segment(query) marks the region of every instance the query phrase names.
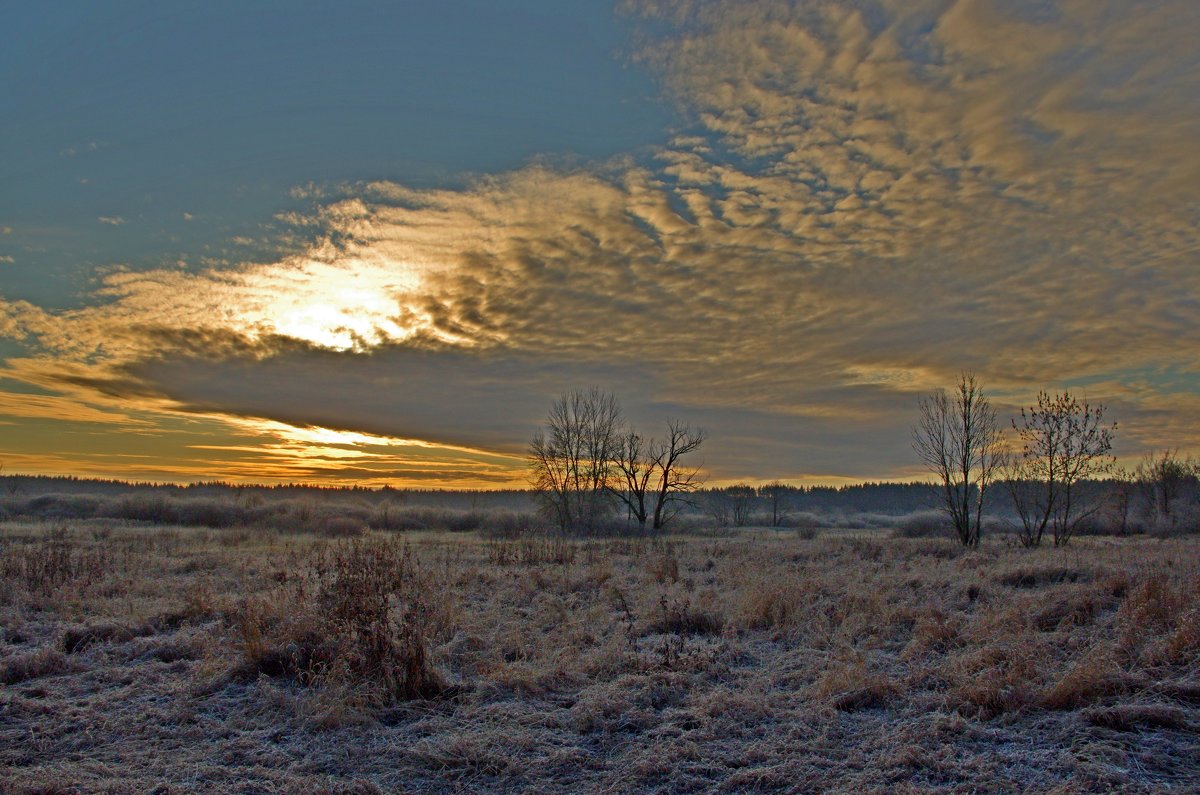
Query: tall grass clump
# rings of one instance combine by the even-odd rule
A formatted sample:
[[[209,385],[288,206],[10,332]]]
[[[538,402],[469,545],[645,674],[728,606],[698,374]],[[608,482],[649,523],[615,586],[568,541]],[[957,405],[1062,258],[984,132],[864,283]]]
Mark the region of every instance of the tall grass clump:
[[[304,574],[286,592],[286,614],[273,609],[263,602],[243,601],[236,622],[243,654],[237,673],[286,677],[308,686],[347,686],[355,689],[370,702],[379,704],[434,697],[447,691],[447,683],[431,662],[428,638],[438,619],[429,581],[409,547],[396,541],[358,540],[319,547],[311,551]]]
[[[56,528],[32,543],[13,544],[0,551],[0,578],[31,592],[47,594],[63,586],[83,587],[99,581],[110,567],[111,557],[105,549],[87,549],[70,537],[65,528]]]

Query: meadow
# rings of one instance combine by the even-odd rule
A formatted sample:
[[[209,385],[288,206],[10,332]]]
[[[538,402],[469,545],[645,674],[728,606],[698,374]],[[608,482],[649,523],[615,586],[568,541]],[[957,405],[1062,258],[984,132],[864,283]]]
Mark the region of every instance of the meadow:
[[[0,790],[22,793],[141,792],[856,792],[1197,791],[1200,779],[1200,538],[1082,537],[1064,549],[1023,549],[1001,534],[970,551],[942,538],[908,538],[880,529],[705,529],[659,538],[572,539],[485,525],[471,529],[286,531],[271,527],[190,528],[114,519],[56,522],[8,520],[0,532]]]

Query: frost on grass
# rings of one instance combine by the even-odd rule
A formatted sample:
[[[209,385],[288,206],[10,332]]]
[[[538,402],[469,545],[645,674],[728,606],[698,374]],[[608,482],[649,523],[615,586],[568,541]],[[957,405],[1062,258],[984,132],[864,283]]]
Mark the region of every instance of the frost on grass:
[[[806,538],[790,533],[656,540],[483,539],[464,532],[373,533],[346,538],[242,528],[202,529],[115,526],[103,535],[67,528],[9,525],[0,537],[0,791],[194,791],[197,782],[227,792],[928,791],[1195,791],[1200,784],[1200,540],[1080,539],[1067,550],[1024,550],[995,543],[970,552],[931,538]]]

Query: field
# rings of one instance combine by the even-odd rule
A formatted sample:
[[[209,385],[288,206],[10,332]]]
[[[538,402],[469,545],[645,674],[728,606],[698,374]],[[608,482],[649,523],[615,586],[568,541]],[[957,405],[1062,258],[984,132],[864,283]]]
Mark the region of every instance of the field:
[[[538,536],[491,539],[476,532],[376,532],[344,538],[271,529],[167,527],[95,520],[63,524],[8,521],[0,533],[0,792],[115,792],[898,792],[1200,791],[1200,540],[1085,537],[1062,549],[1023,550],[994,535],[978,551],[963,551],[947,540],[896,538],[886,533],[751,529],[655,539],[563,540]]]

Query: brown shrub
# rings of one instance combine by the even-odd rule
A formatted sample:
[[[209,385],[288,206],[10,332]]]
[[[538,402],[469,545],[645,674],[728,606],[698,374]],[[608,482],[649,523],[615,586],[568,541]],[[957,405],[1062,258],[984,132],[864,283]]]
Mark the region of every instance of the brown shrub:
[[[6,549],[0,557],[0,577],[12,581],[32,592],[48,594],[65,585],[84,587],[102,579],[112,560],[105,548],[85,549],[69,536],[65,528],[58,528],[47,533],[35,543],[14,545]]]
[[[309,561],[309,582],[299,581],[284,612],[260,600],[245,600],[234,617],[244,659],[236,672],[242,675],[262,674],[293,678],[304,684],[354,683],[369,689],[376,700],[386,702],[432,697],[444,693],[448,686],[429,658],[427,635],[435,622],[429,583],[408,546],[391,541],[341,543],[316,550]]]
[[[950,705],[965,716],[989,719],[1004,713],[1019,710],[1034,702],[1033,690],[1043,658],[1032,644],[1019,638],[1010,638],[1005,640],[974,648],[951,661],[948,668],[949,680],[953,683],[949,695]]]
[[[362,536],[366,531],[366,527],[361,520],[350,517],[330,517],[325,520],[321,527],[320,534],[329,538],[344,538]]]
[[[669,582],[677,582],[679,578],[679,565],[677,557],[671,551],[665,551],[660,554],[653,555],[647,560],[646,568],[657,584],[665,584]]]
[[[1054,600],[1041,608],[1033,617],[1033,623],[1036,628],[1045,632],[1087,625],[1102,611],[1116,606],[1116,599],[1108,592],[1088,586],[1078,586],[1054,590],[1051,595]]]
[[[884,675],[870,671],[865,657],[860,653],[854,652],[845,657],[832,661],[812,687],[810,693],[815,699],[827,701],[835,710],[846,712],[885,707],[901,694],[901,689],[896,683]]]
[[[650,624],[649,631],[659,633],[673,633],[679,635],[714,635],[720,633],[724,625],[724,618],[717,613],[693,607],[688,598],[668,600],[665,594],[660,597],[658,618]]]

